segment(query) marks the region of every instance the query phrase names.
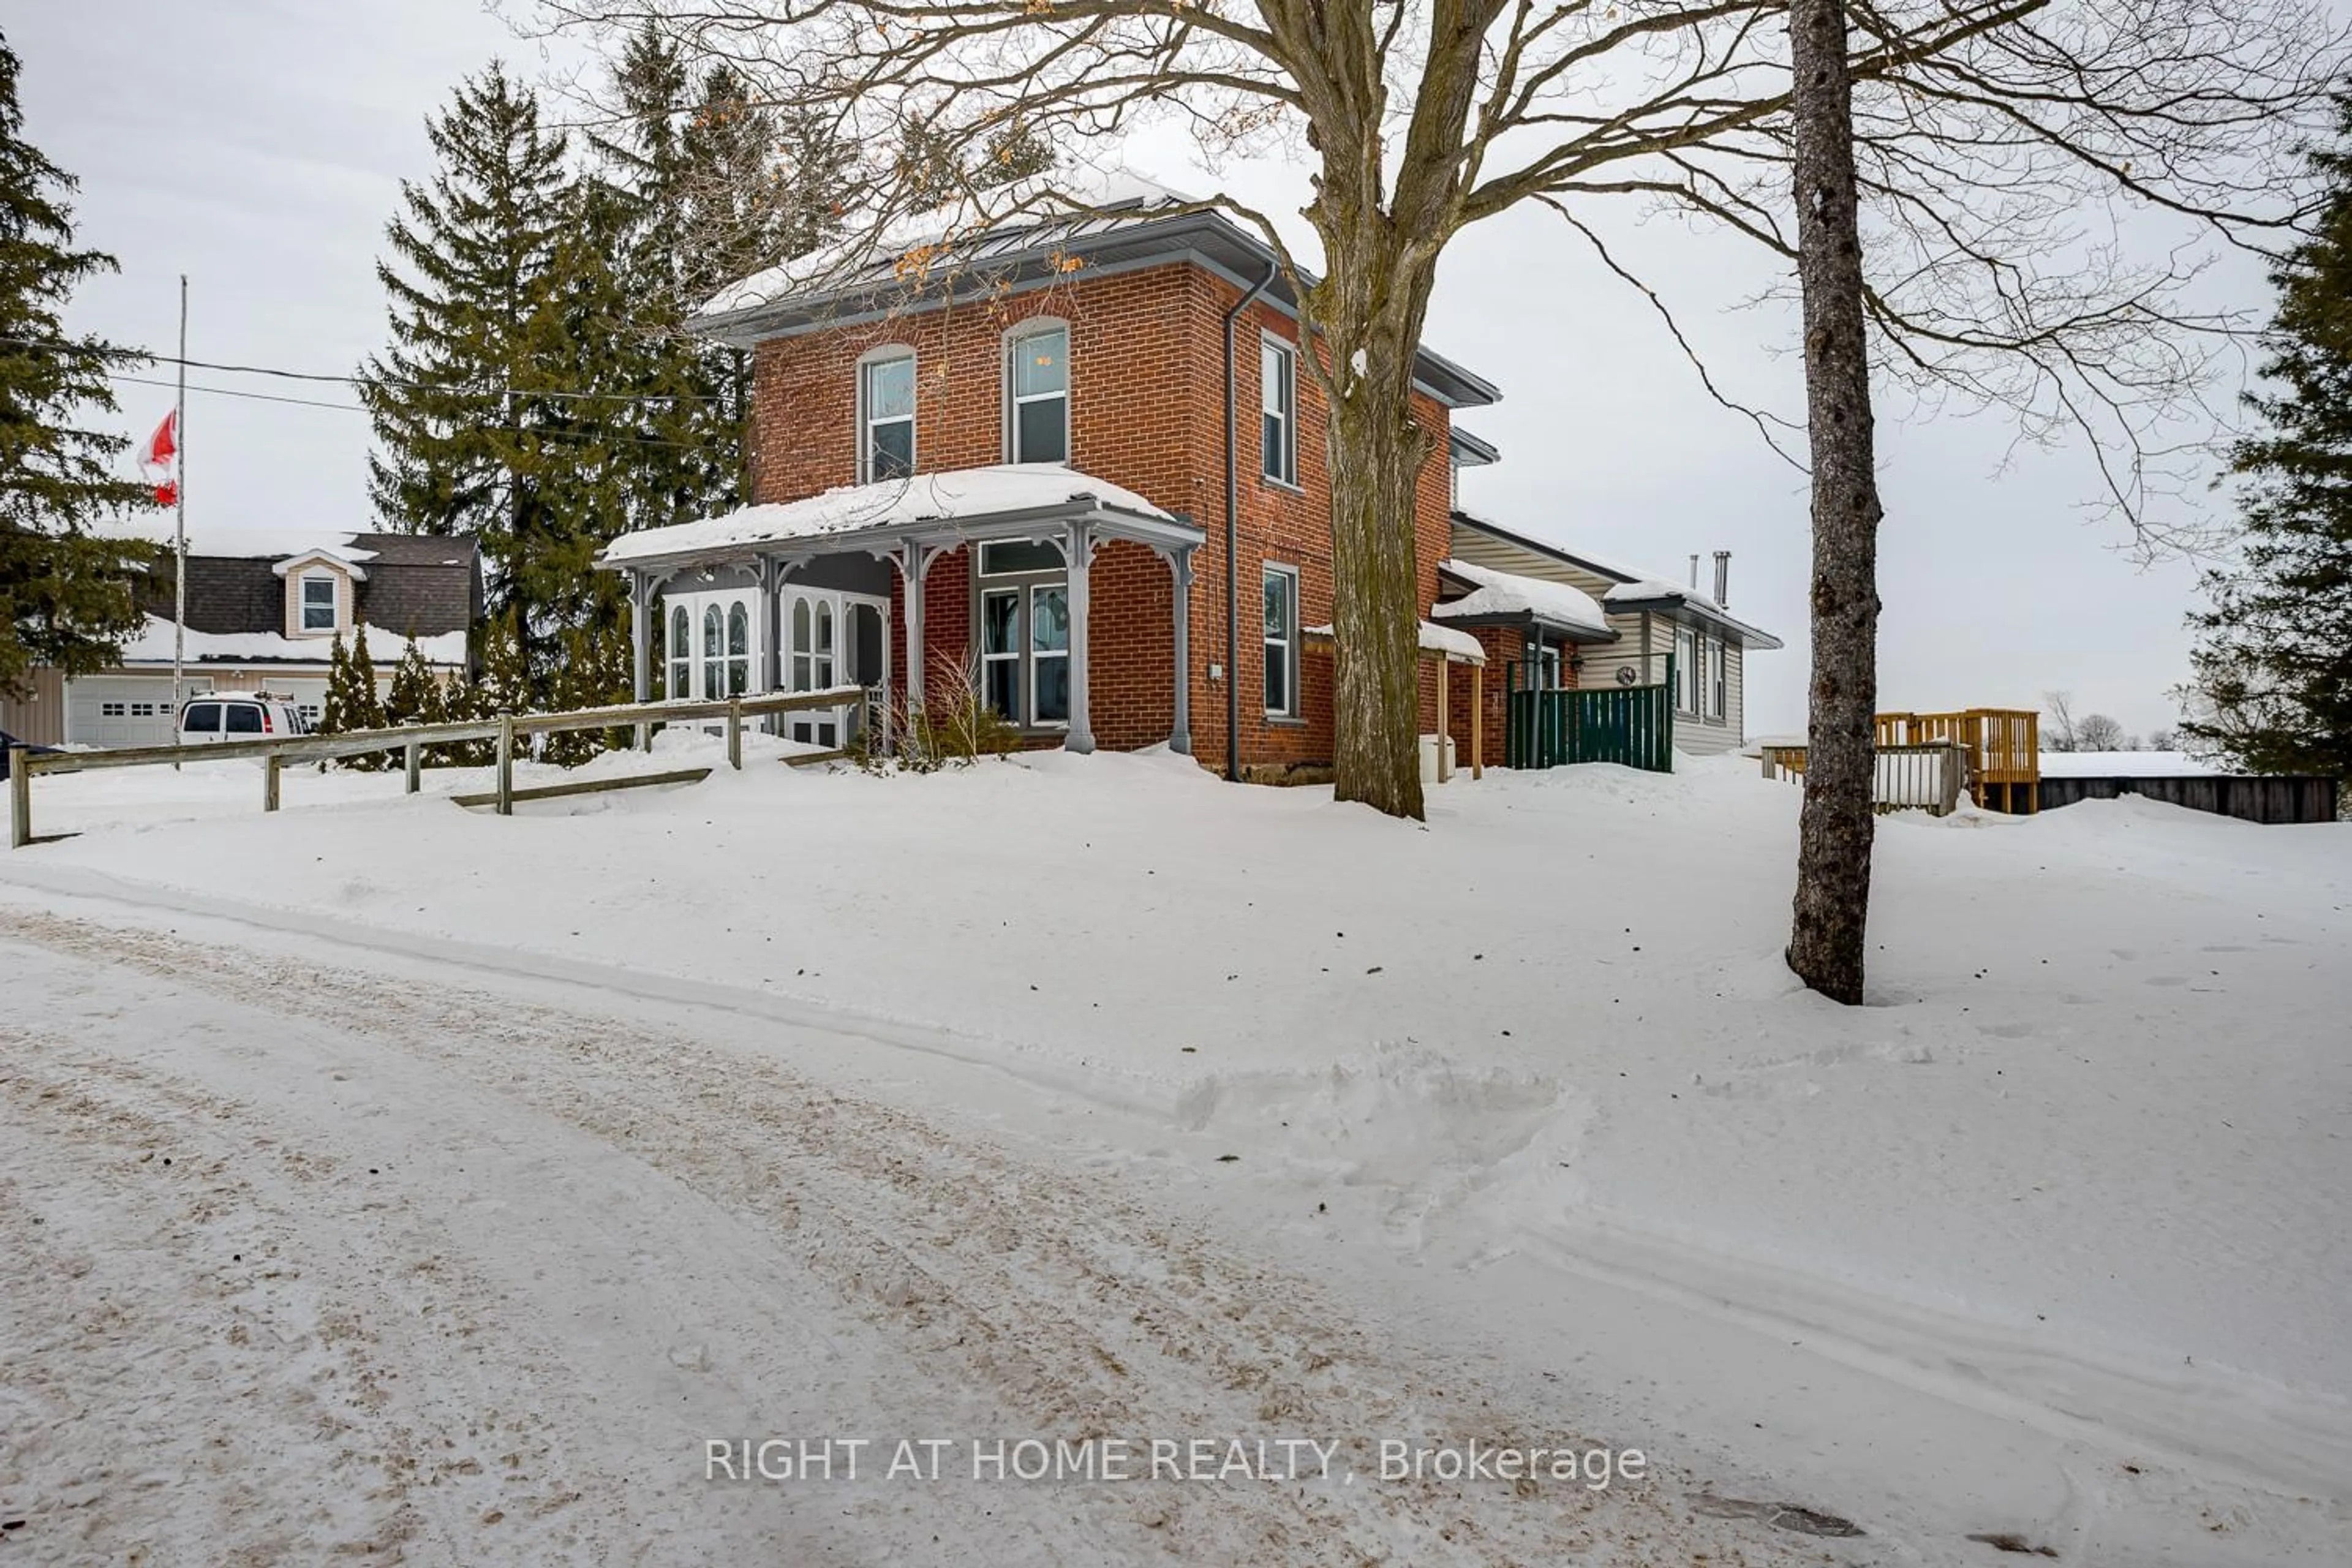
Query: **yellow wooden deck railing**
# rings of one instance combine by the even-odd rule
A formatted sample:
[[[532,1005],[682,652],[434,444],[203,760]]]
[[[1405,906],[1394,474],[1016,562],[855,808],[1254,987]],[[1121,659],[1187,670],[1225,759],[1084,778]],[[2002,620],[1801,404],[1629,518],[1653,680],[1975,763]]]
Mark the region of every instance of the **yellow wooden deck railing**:
[[[1973,709],[1935,713],[1889,712],[1875,715],[1875,744],[1882,749],[1955,742],[1967,749],[1969,760],[1969,795],[1979,807],[2008,814],[2030,814],[2039,809],[2038,714],[2031,710]],[[1765,747],[1767,763],[1788,773],[1802,773],[1805,748],[1801,744]]]

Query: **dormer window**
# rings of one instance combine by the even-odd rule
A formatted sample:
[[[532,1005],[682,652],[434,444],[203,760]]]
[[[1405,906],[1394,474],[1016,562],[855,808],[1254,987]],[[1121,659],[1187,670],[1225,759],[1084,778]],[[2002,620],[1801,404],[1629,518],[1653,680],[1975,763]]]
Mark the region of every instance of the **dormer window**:
[[[915,417],[916,359],[911,350],[894,349],[877,352],[859,367],[858,412],[859,419],[858,477],[861,483],[908,477],[916,472]]]
[[[1008,337],[1006,378],[1008,459],[1015,463],[1067,463],[1070,455],[1069,424],[1068,330],[1065,324],[1048,321],[1027,324]]]
[[[331,633],[337,629],[337,583],[331,574],[320,573],[304,575],[299,581],[300,605],[300,629],[306,633]]]

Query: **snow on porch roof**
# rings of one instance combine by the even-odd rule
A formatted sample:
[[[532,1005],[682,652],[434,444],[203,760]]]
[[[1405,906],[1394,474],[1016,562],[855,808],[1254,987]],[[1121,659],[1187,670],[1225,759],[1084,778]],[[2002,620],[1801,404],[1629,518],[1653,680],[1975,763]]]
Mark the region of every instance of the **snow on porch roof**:
[[[978,467],[837,488],[801,500],[751,506],[721,516],[623,534],[607,545],[600,559],[608,568],[667,558],[723,553],[746,548],[925,523],[951,524],[1058,509],[1101,509],[1161,523],[1174,523],[1171,515],[1130,490],[1055,463]]]
[[[1482,665],[1486,662],[1485,649],[1475,637],[1467,633],[1424,620],[1419,623],[1417,646],[1422,652],[1443,654],[1449,661]],[[1327,624],[1304,627],[1302,636],[1312,641],[1336,641],[1334,627]]]
[[[1506,573],[1451,558],[1441,564],[1441,573],[1475,585],[1472,593],[1433,607],[1432,616],[1454,620],[1530,616],[1548,625],[1586,631],[1606,637],[1612,635],[1601,605],[1586,593],[1571,585]]]

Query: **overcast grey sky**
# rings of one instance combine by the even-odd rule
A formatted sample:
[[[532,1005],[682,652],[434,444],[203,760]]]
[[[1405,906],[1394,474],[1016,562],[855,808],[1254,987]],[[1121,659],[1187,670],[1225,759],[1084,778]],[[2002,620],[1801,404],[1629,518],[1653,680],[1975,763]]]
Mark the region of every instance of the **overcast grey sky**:
[[[90,284],[75,302],[73,326],[169,352],[181,272],[192,280],[191,357],[343,373],[381,344],[384,306],[373,268],[401,179],[431,172],[423,123],[461,76],[499,54],[533,73],[546,61],[473,0],[0,0],[0,24],[21,58],[27,135],[80,180],[80,239],[118,256],[123,274]],[[1530,210],[1470,231],[1449,254],[1432,314],[1430,343],[1501,385],[1506,401],[1464,423],[1503,447],[1503,463],[1465,479],[1465,504],[1514,528],[1680,580],[1691,552],[1732,550],[1731,608],[1790,643],[1748,662],[1750,733],[1803,728],[1806,485],[1739,419],[1714,405],[1640,300],[1601,273],[1554,218]],[[2035,706],[2053,688],[2141,732],[2175,721],[2166,689],[2184,678],[2194,571],[2178,563],[2143,571],[2119,552],[2120,526],[2083,517],[2094,484],[2085,451],[2034,452],[1996,478],[2011,431],[1992,416],[1884,425],[1881,707]],[[190,525],[366,527],[366,421],[354,413],[191,394],[187,432]],[[1674,287],[1710,361],[1747,394],[1794,408],[1800,374],[1782,315],[1727,308],[1769,280],[1744,248],[1654,222],[1624,230],[1627,242]],[[170,405],[167,387],[122,385],[123,429],[142,437]],[[349,404],[349,390],[192,373],[192,382]],[[1139,169],[1183,188],[1202,188],[1174,147],[1145,143],[1129,156]],[[1259,196],[1284,184],[1284,171],[1242,168],[1228,176]],[[2240,268],[2231,287],[2259,303],[2260,279]]]

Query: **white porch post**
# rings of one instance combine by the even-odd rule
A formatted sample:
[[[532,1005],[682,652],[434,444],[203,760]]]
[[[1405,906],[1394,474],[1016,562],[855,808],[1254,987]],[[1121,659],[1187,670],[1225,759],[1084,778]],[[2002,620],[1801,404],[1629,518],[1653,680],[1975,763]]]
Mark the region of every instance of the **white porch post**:
[[[929,553],[919,542],[910,540],[905,542],[898,558],[904,582],[907,626],[908,668],[906,678],[906,705],[909,719],[923,708],[925,700],[924,585]]]
[[[629,576],[632,614],[633,678],[634,700],[640,704],[650,700],[651,668],[650,651],[651,617],[655,615],[653,583],[648,574],[632,572]],[[650,726],[641,722],[635,726],[635,748],[642,752],[650,749]]]
[[[1171,751],[1180,754],[1192,755],[1189,700],[1189,619],[1190,592],[1193,583],[1192,547],[1181,546],[1162,552],[1171,572],[1172,595],[1171,616],[1173,659],[1172,719],[1169,744]]]
[[[1072,522],[1066,540],[1068,631],[1071,645],[1069,665],[1069,718],[1065,750],[1082,754],[1096,749],[1089,721],[1089,607],[1090,560],[1093,545],[1090,528],[1085,521]]]

